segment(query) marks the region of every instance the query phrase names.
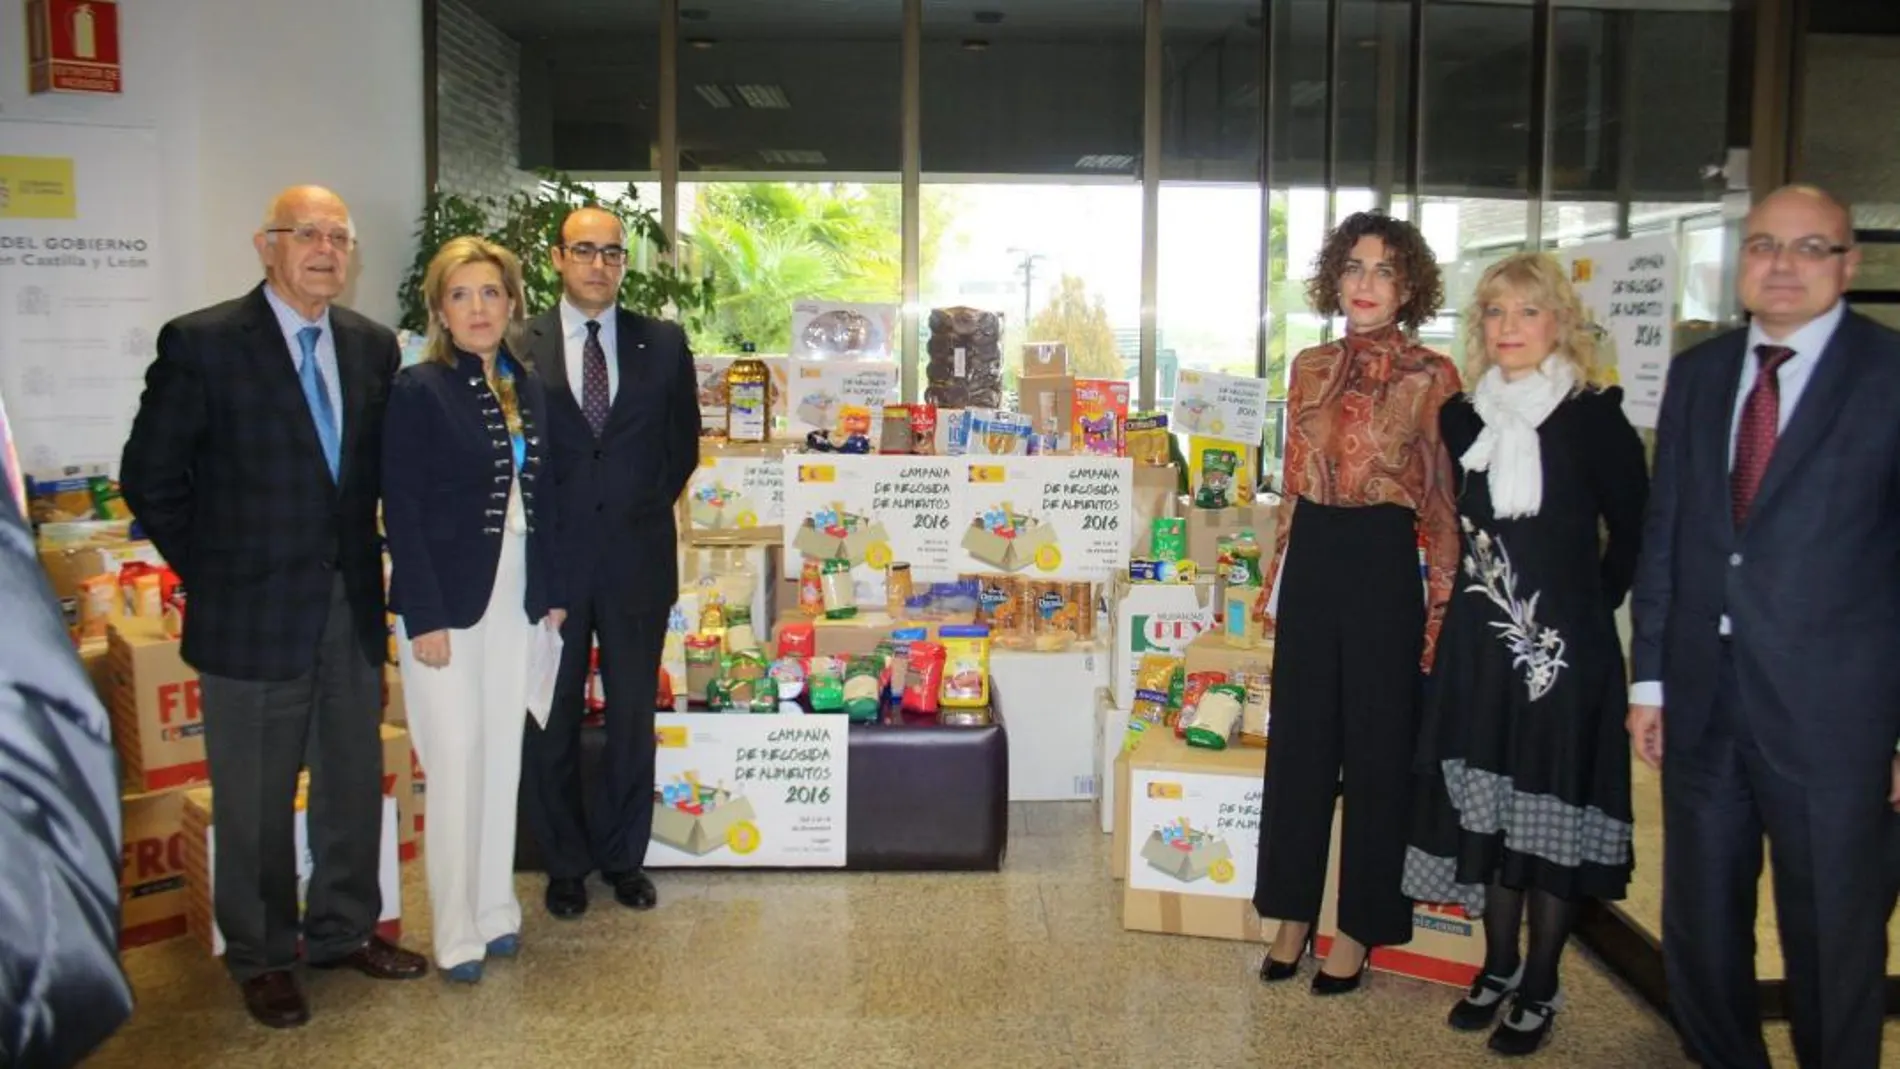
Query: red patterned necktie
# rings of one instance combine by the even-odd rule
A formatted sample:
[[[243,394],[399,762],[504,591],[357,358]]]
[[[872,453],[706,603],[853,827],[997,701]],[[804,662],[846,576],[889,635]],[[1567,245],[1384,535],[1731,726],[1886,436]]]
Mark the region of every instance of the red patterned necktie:
[[[1778,437],[1780,400],[1778,377],[1779,367],[1795,355],[1793,350],[1784,346],[1760,345],[1755,348],[1759,364],[1757,378],[1747,397],[1738,427],[1731,478],[1732,515],[1737,529],[1743,527],[1767,468]]]
[[[586,322],[587,336],[583,348],[583,368],[582,411],[597,438],[601,435],[609,412],[609,383],[604,353],[599,337],[600,325],[598,321],[590,320]]]

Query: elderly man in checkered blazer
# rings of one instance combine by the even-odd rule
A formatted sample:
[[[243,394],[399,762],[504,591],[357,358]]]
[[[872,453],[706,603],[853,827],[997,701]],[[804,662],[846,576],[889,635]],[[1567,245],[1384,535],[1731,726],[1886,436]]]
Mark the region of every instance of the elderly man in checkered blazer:
[[[351,968],[377,979],[409,979],[426,973],[426,960],[377,937],[381,819],[380,669],[386,647],[384,591],[377,521],[383,413],[400,354],[393,332],[331,302],[343,291],[356,238],[347,207],[332,191],[297,186],[278,195],[253,239],[265,281],[237,299],[180,317],[164,326],[120,470],[124,494],[141,525],[190,592],[181,655],[200,672],[206,751],[216,802],[215,913],[227,944],[225,963],[257,1022],[279,1028],[304,1024],[309,1012],[293,970],[300,953],[313,968]],[[314,864],[300,921],[293,807],[300,769],[312,775],[307,832]]]

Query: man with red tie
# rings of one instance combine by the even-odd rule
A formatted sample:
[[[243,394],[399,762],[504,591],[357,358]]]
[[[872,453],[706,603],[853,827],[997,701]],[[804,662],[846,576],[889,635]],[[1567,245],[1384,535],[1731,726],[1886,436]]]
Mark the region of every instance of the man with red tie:
[[[1888,913],[1894,900],[1883,860],[1900,823],[1900,520],[1900,336],[1847,308],[1842,298],[1859,265],[1848,208],[1820,189],[1795,185],[1760,200],[1749,217],[1741,249],[1739,289],[1751,326],[1704,343],[1672,361],[1657,429],[1655,472],[1634,594],[1630,731],[1640,758],[1662,772],[1665,834],[1663,946],[1671,1010],[1691,1055],[1712,1069],[1767,1069],[1754,972],[1757,895],[1765,835],[1770,849],[1794,1047],[1803,1069],[1874,1067],[1880,1055]]]
[[[553,487],[562,521],[556,540],[566,573],[570,609],[563,627],[563,653],[548,723],[527,722],[522,784],[528,828],[538,841],[549,879],[544,900],[552,916],[575,919],[588,908],[585,878],[597,870],[623,907],[645,910],[657,905],[657,890],[643,869],[653,813],[655,700],[666,622],[678,593],[674,505],[698,463],[697,378],[685,335],[677,324],[641,316],[618,306],[627,257],[625,229],[617,215],[597,207],[581,207],[568,216],[550,256],[563,281],[563,299],[528,325],[527,354],[547,383]],[[598,780],[584,789],[578,759],[590,652],[597,636],[606,705],[607,743]]]

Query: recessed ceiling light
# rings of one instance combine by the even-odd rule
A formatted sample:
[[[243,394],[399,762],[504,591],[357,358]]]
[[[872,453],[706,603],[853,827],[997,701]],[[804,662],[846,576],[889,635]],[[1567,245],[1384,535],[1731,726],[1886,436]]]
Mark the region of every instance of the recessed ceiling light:
[[[1126,171],[1133,168],[1135,160],[1131,154],[1092,154],[1080,157],[1075,164],[1076,170],[1109,171]]]
[[[985,51],[989,46],[989,41],[978,38],[971,38],[962,40],[961,47],[965,50],[975,52]]]
[[[716,39],[708,37],[695,37],[688,39],[687,43],[691,48],[699,50],[707,50],[716,47],[718,43]]]
[[[717,85],[707,84],[700,84],[695,86],[696,92],[708,105],[716,109],[726,109],[732,107],[732,102],[728,95]]]
[[[769,110],[782,110],[789,109],[791,105],[783,88],[777,85],[739,84],[730,87],[749,108]]]

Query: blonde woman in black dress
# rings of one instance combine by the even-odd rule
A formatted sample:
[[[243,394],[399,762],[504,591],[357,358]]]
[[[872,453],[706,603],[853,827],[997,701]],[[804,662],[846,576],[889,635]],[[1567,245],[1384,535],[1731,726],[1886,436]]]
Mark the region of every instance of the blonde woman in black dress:
[[[1452,1027],[1473,1032],[1497,1024],[1488,1045],[1503,1055],[1529,1055],[1545,1042],[1562,1001],[1557,965],[1581,898],[1623,898],[1631,867],[1631,813],[1624,660],[1613,616],[1633,580],[1648,482],[1644,449],[1622,410],[1622,390],[1600,386],[1594,333],[1560,262],[1545,254],[1519,254],[1490,267],[1478,286],[1466,325],[1467,390],[1441,411],[1442,438],[1456,466],[1462,562],[1440,640],[1433,692],[1420,736],[1421,791],[1427,796],[1407,859],[1404,891],[1420,901],[1457,903],[1483,919],[1488,955],[1478,980],[1449,1016]],[[1518,932],[1528,911],[1529,951],[1520,955]]]

